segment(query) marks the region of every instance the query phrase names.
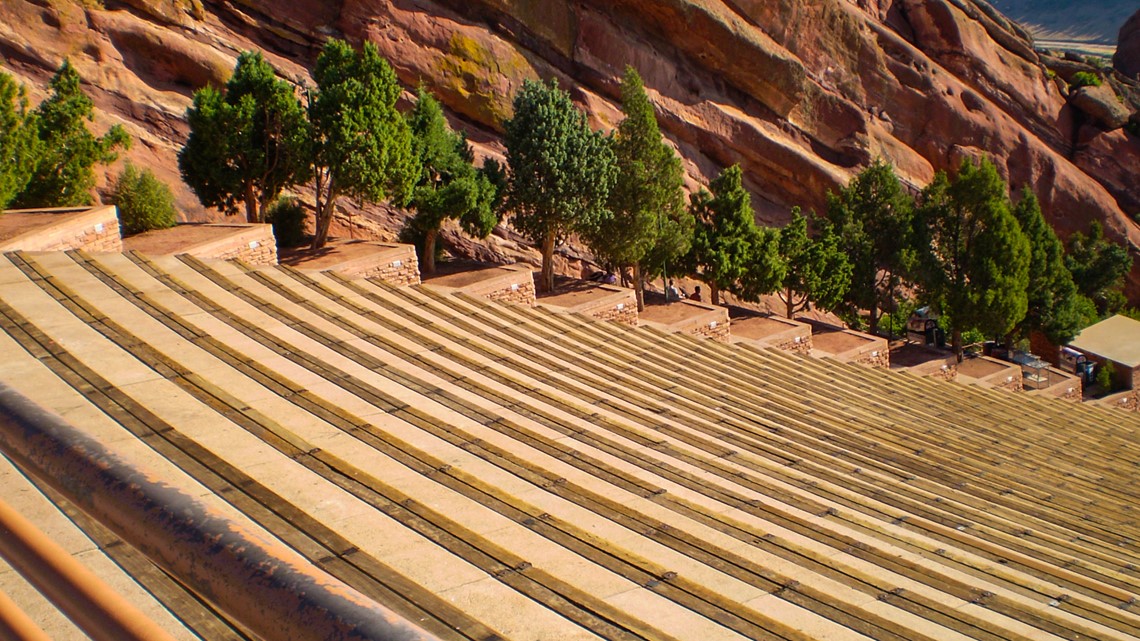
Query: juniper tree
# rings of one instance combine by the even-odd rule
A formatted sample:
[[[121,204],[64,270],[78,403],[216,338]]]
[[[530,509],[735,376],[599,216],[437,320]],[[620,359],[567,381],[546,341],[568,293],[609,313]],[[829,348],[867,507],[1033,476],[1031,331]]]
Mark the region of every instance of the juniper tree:
[[[839,245],[839,238],[826,220],[818,220],[820,231],[814,238],[809,232],[807,219],[797,207],[793,209],[792,221],[780,231],[779,252],[787,270],[779,296],[784,303],[787,318],[794,318],[795,314],[808,308],[809,304],[814,304],[820,309],[833,310],[837,308],[843,300],[851,281],[852,265]]]
[[[877,330],[881,309],[891,306],[903,274],[915,254],[911,239],[914,203],[901,184],[891,165],[881,160],[876,160],[854,178],[836,194],[829,193],[826,217],[838,235],[840,246],[852,265],[851,280],[844,301],[848,315],[855,315],[861,308],[869,311],[870,332]]]
[[[1065,264],[1070,271],[1079,293],[1093,302],[1101,316],[1120,310],[1126,302],[1122,293],[1125,277],[1132,265],[1132,258],[1125,247],[1105,238],[1101,224],[1095,220],[1090,223],[1088,235],[1080,232],[1072,234],[1068,240]]]
[[[542,269],[539,282],[540,291],[553,290],[553,254],[556,244],[570,234],[593,228],[607,212],[607,202],[617,174],[615,156],[608,138],[590,129],[582,112],[573,105],[568,94],[560,89],[553,79],[549,84],[527,80],[513,101],[514,116],[505,122],[505,142],[510,172],[505,207],[513,215],[512,224],[542,250]]]
[[[82,91],[80,75],[66,59],[51,81],[52,94],[34,110],[39,148],[33,172],[24,189],[15,197],[14,205],[18,207],[51,207],[85,205],[92,203],[91,191],[95,183],[94,165],[109,164],[117,159],[119,150],[130,147],[130,137],[121,125],[114,125],[101,138],[93,135],[86,124],[94,119],[93,101]]]
[[[240,55],[233,73],[222,92],[209,85],[195,92],[192,105],[186,112],[191,134],[179,155],[179,166],[184,180],[194,191],[204,206],[217,208],[228,214],[235,214],[243,206],[247,222],[264,223],[266,209],[287,187],[308,181],[309,175],[309,127],[307,117],[293,86],[277,77],[276,72],[260,54],[246,51]]]
[[[333,39],[326,44],[318,58],[313,74],[316,87],[309,100],[316,218],[313,249],[322,248],[327,241],[335,208],[340,197],[347,196],[362,202],[376,202],[391,197],[401,204],[409,197],[417,176],[411,144],[411,131],[405,119],[395,108],[401,92],[394,70],[371,42],[358,51],[342,40]]]
[[[39,150],[38,128],[33,113],[29,111],[24,87],[20,85],[9,75],[0,72],[0,211],[6,208],[8,203],[18,194],[23,191],[34,170]]]
[[[1029,243],[1030,253],[1030,264],[1027,289],[1027,312],[1007,338],[1007,345],[1011,344],[1014,334],[1026,337],[1033,331],[1041,331],[1054,345],[1062,345],[1071,341],[1083,326],[1084,320],[1079,302],[1077,289],[1070,272],[1065,264],[1063,246],[1053,230],[1045,221],[1036,195],[1026,186],[1019,202],[1013,207],[1012,212]]]
[[[621,103],[624,116],[613,138],[613,148],[617,165],[617,178],[608,200],[608,212],[582,235],[598,260],[621,270],[631,267],[639,311],[644,309],[644,280],[665,272],[667,264],[675,264],[688,251],[693,227],[692,217],[684,206],[683,177],[680,161],[674,151],[663,141],[652,105],[637,71],[627,65],[621,87]]]
[[[709,286],[711,303],[719,304],[720,291],[736,291],[751,261],[756,261],[753,244],[761,236],[756,226],[749,193],[743,188],[741,168],[733,164],[709,183],[709,192],[703,189],[692,196],[690,208],[696,222],[691,247],[685,259],[685,267],[689,273]]]
[[[953,181],[940,171],[921,195],[917,217],[921,246],[928,248],[922,253],[919,283],[926,298],[938,311],[949,319],[953,348],[960,362],[962,356],[962,335],[964,330],[976,329],[988,336],[1005,336],[1025,315],[1027,308],[1028,269],[1030,256],[1029,243],[1010,210],[1006,185],[988,159],[977,165],[965,160]]]
[[[417,214],[406,223],[420,240],[421,264],[426,275],[435,273],[436,240],[442,223],[449,219],[457,219],[467,234],[483,239],[493,230],[499,219],[494,207],[498,189],[488,176],[474,168],[472,153],[464,137],[449,130],[439,103],[421,88],[418,93],[416,106],[408,117],[413,137],[413,154],[422,169],[408,204]],[[496,172],[493,164],[487,173]]]

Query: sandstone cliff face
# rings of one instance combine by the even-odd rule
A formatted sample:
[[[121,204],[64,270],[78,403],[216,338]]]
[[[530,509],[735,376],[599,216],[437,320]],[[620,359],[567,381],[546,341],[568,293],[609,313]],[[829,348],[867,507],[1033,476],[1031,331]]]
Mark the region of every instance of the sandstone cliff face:
[[[743,166],[762,223],[782,224],[790,207],[822,208],[825,191],[835,189],[878,155],[892,161],[908,184],[919,189],[937,170],[955,168],[962,158],[989,155],[1014,185],[1032,184],[1050,219],[1063,234],[1085,227],[1090,218],[1100,219],[1112,236],[1140,248],[1140,230],[1129,216],[1140,212],[1140,144],[1131,133],[1106,125],[1074,106],[1065,83],[1045,66],[1022,32],[982,1],[970,0],[591,0],[532,2],[525,0],[300,0],[286,5],[266,0],[137,0],[98,11],[62,1],[7,0],[0,5],[0,51],[8,69],[41,86],[65,54],[73,59],[109,120],[125,120],[143,143],[131,154],[143,154],[170,179],[178,175],[173,158],[186,132],[181,117],[194,87],[221,80],[240,50],[257,46],[292,79],[302,80],[323,39],[331,35],[375,42],[410,88],[422,82],[438,95],[483,154],[502,153],[496,137],[515,90],[525,78],[556,77],[590,113],[595,126],[612,127],[620,116],[615,104],[621,71],[627,63],[639,69],[658,109],[663,130],[683,156],[692,187],[735,161]],[[198,217],[192,197],[183,190],[180,203]]]

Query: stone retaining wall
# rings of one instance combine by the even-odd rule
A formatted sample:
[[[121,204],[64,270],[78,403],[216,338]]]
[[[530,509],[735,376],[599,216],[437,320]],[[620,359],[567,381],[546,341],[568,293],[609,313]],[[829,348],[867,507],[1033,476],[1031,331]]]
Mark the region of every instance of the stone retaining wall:
[[[265,224],[247,224],[243,225],[234,225],[236,233],[186,248],[178,253],[186,253],[202,259],[239,260],[251,265],[276,265],[278,261],[276,244],[271,225]]]
[[[636,327],[639,321],[636,296],[634,290],[613,285],[598,284],[594,286],[592,292],[599,297],[582,304],[566,307],[562,307],[554,303],[542,302],[550,299],[540,299],[541,305],[562,311],[584,315],[600,320],[617,322]]]
[[[810,356],[812,348],[812,339],[809,328],[807,336],[796,336],[772,342],[757,341],[757,343],[765,347],[771,347],[803,356]]]
[[[17,250],[30,251],[54,251],[77,250],[99,253],[115,253],[123,251],[116,206],[99,206],[84,210],[60,209],[37,212],[14,210],[1,215],[7,216],[20,215],[56,216],[58,220],[0,243],[0,252]]]
[[[461,287],[460,290],[471,296],[480,296],[495,301],[530,306],[536,306],[536,289],[532,270],[526,267],[506,266],[499,268],[501,275]]]
[[[348,277],[369,278],[376,278],[396,286],[419,285],[421,280],[417,256],[413,245],[406,244],[370,242],[367,244],[377,246],[377,253],[336,265],[332,269]]]

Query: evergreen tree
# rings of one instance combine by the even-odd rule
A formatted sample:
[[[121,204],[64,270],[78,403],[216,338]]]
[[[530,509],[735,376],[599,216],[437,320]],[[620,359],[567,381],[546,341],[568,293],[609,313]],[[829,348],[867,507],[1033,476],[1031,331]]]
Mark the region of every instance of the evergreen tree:
[[[787,318],[794,318],[795,314],[808,308],[810,303],[821,309],[834,310],[841,304],[851,282],[852,266],[839,244],[839,238],[826,221],[820,221],[821,233],[814,239],[808,232],[807,218],[801,214],[798,207],[793,210],[793,220],[781,230],[779,240],[779,253],[787,268],[780,296],[785,305]]]
[[[881,160],[876,160],[836,194],[828,194],[827,219],[838,234],[840,247],[852,263],[852,278],[844,301],[848,315],[855,316],[861,308],[869,311],[870,332],[877,330],[881,309],[891,307],[902,276],[915,255],[911,234],[914,206],[913,200],[904,190],[891,165]]]
[[[138,234],[149,230],[168,228],[175,225],[177,212],[171,190],[148,169],[140,171],[128,161],[115,182],[110,201],[117,207],[122,235]]]
[[[275,71],[259,53],[246,51],[240,55],[232,75],[222,93],[209,85],[195,92],[192,106],[186,111],[191,134],[179,155],[179,164],[184,181],[193,189],[204,206],[217,208],[232,216],[243,204],[247,222],[264,223],[266,207],[287,187],[307,181],[309,177],[308,124],[305,112],[291,84],[277,78]]]
[[[1006,185],[989,160],[983,160],[979,166],[965,160],[953,182],[941,171],[923,192],[918,213],[918,229],[923,241],[918,245],[928,248],[921,257],[920,286],[932,306],[949,320],[953,347],[960,362],[962,356],[962,333],[968,329],[976,329],[988,336],[1005,336],[1025,315],[1028,303],[1027,290],[1030,253],[1029,243],[1010,210]]]
[[[1132,258],[1125,247],[1107,239],[1099,222],[1091,221],[1088,235],[1078,232],[1071,235],[1068,242],[1068,250],[1065,256],[1065,264],[1071,272],[1073,280],[1080,294],[1089,299],[1095,304],[1099,315],[1103,316],[1121,309],[1126,303],[1122,291],[1126,274],[1131,270]]]
[[[720,290],[739,292],[740,282],[747,272],[750,263],[765,261],[756,256],[754,244],[763,239],[756,226],[749,193],[742,186],[742,171],[738,165],[731,165],[709,184],[709,192],[703,189],[692,197],[690,207],[696,224],[690,249],[684,262],[688,272],[709,286],[711,303],[719,304]],[[761,247],[771,247],[761,243]]]
[[[327,241],[337,201],[343,195],[364,202],[376,202],[390,196],[402,204],[409,196],[418,176],[413,157],[411,128],[395,107],[401,92],[395,73],[373,44],[367,42],[359,52],[342,40],[332,39],[325,45],[313,71],[317,91],[310,97],[309,114],[311,128],[314,182],[316,195],[314,249],[322,248]]]
[[[779,229],[763,227],[759,227],[750,242],[750,253],[743,272],[738,283],[737,294],[746,301],[757,302],[761,296],[778,291],[787,277],[789,266],[780,253],[780,245],[781,233]]]
[[[488,177],[474,168],[472,154],[464,137],[449,130],[439,103],[421,88],[418,94],[416,106],[408,117],[413,136],[413,153],[422,168],[418,181],[412,192],[409,205],[417,214],[407,222],[421,240],[421,264],[425,274],[435,274],[436,242],[441,224],[448,219],[457,219],[467,234],[484,239],[499,222],[494,205],[497,195],[497,188]]]
[[[527,80],[514,100],[514,116],[505,123],[505,141],[510,172],[505,206],[513,215],[513,225],[542,249],[542,268],[539,285],[541,291],[553,290],[553,253],[556,244],[570,234],[591,229],[607,211],[607,201],[616,179],[616,160],[609,140],[599,132],[591,131],[582,112],[573,105],[568,94],[558,88],[554,80],[548,84]]]
[[[51,81],[52,94],[35,109],[37,128],[40,145],[33,173],[25,188],[14,200],[17,207],[52,207],[86,205],[92,202],[91,191],[95,183],[94,165],[115,162],[120,148],[130,148],[130,137],[120,125],[114,125],[103,137],[96,137],[88,129],[86,123],[93,121],[93,102],[82,92],[80,75],[66,59]]]
[[[1014,333],[1026,338],[1031,331],[1041,331],[1054,345],[1063,345],[1071,341],[1082,327],[1083,320],[1076,287],[1071,274],[1065,265],[1063,246],[1053,230],[1045,221],[1035,194],[1026,186],[1019,202],[1011,210],[1030,245],[1030,262],[1027,291],[1027,311],[1024,318],[1007,338],[1007,345],[1011,346]]]
[[[39,152],[38,128],[34,115],[29,111],[24,87],[16,83],[12,77],[0,72],[0,211],[4,210],[12,199],[24,190],[34,170]]]
[[[626,67],[621,88],[623,118],[613,139],[613,147],[617,164],[617,180],[609,196],[608,215],[601,218],[582,236],[599,260],[620,270],[632,268],[638,308],[644,310],[644,279],[663,274],[668,264],[674,264],[688,251],[692,228],[692,218],[684,206],[683,177],[680,161],[672,149],[662,140],[653,107],[645,93],[641,78],[632,67]]]

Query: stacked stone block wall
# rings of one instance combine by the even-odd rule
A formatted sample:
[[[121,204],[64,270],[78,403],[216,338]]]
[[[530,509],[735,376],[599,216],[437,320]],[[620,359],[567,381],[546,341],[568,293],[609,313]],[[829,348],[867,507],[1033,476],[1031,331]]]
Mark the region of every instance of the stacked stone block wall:
[[[726,320],[714,321],[698,325],[689,329],[688,333],[695,336],[709,338],[726,343],[730,342],[730,320]]]
[[[957,379],[958,373],[958,369],[956,364],[944,364],[928,375],[931,376],[929,377],[947,381],[953,381]]]
[[[810,356],[812,348],[812,342],[810,334],[809,335],[800,337],[795,337],[775,343],[769,344],[768,346],[781,350],[804,356]],[[797,342],[796,338],[801,339]]]
[[[122,243],[116,207],[111,206],[97,208],[70,216],[62,216],[60,221],[12,239],[0,245],[0,251],[20,250],[25,251],[52,251],[81,250],[96,253],[116,253],[122,251]]]
[[[413,245],[394,245],[393,251],[385,252],[378,256],[379,261],[359,268],[337,269],[347,276],[365,278],[375,278],[396,286],[419,285],[421,280],[417,256]]]
[[[862,351],[856,354],[854,358],[850,359],[848,362],[877,368],[890,369],[890,351],[884,346],[877,346],[874,348],[866,348]]]
[[[530,306],[535,306],[536,302],[536,290],[532,279],[529,281],[525,281],[496,289],[480,292],[480,295],[494,301]]]
[[[633,290],[616,288],[607,286],[612,291],[612,295],[607,296],[593,304],[571,308],[571,311],[601,320],[617,322],[636,327],[639,322],[636,295]]]
[[[993,388],[1016,392],[1020,392],[1024,390],[1023,383],[1023,377],[1019,368],[1017,371],[1010,374],[1001,373],[1007,378],[996,378]],[[1012,375],[1012,380],[1005,380]]]
[[[277,265],[277,253],[275,239],[270,229],[269,233],[252,238],[245,235],[238,239],[224,243],[212,244],[207,252],[194,247],[187,252],[200,258],[213,258],[223,260],[239,260],[252,265]]]

